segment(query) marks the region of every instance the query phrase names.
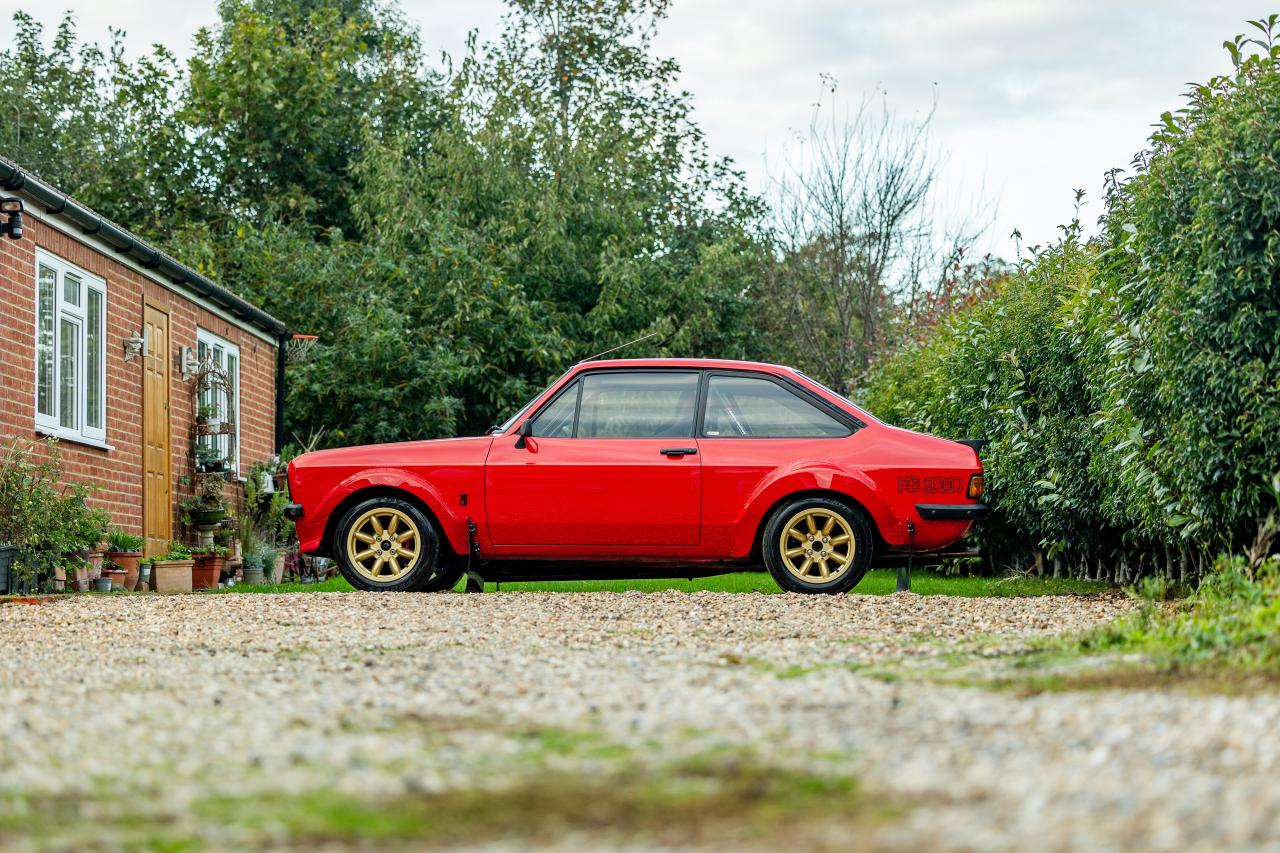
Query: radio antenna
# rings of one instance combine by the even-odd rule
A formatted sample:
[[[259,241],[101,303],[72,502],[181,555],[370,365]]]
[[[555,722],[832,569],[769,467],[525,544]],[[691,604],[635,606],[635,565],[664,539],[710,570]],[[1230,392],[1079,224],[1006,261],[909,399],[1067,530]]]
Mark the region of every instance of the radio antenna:
[[[643,336],[578,361],[574,364],[580,364],[587,361],[592,361],[643,341],[658,334],[656,330]]]

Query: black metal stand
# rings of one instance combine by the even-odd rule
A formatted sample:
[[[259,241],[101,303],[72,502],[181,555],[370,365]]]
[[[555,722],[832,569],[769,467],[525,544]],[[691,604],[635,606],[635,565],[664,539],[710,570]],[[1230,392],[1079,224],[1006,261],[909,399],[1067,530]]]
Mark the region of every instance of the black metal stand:
[[[911,574],[914,550],[913,541],[915,530],[915,526],[913,522],[907,522],[908,542],[907,562],[905,567],[899,566],[897,576],[896,592],[911,592]]]
[[[468,535],[468,557],[467,561],[465,593],[484,593],[484,580],[473,568],[473,558],[478,552],[478,543],[476,539],[477,528],[474,522],[469,517],[467,523]]]

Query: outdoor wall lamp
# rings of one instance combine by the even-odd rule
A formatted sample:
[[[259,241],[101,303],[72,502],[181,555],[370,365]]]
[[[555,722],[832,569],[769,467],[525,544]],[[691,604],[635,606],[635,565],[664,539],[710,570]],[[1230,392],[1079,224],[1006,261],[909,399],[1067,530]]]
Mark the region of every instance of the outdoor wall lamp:
[[[147,347],[147,341],[142,332],[136,332],[123,339],[124,361],[128,362],[139,356],[144,356],[148,354]]]
[[[4,197],[0,202],[0,213],[7,215],[7,221],[0,226],[0,233],[7,233],[12,240],[20,240],[23,235],[23,224],[22,220],[23,202],[17,197]]]

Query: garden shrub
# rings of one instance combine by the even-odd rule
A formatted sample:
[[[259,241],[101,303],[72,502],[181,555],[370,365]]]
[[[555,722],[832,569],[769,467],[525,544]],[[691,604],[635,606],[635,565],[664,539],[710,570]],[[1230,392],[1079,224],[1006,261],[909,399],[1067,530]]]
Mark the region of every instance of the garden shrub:
[[[28,440],[16,438],[11,440],[0,459],[0,543],[19,546],[12,572],[20,588],[30,591],[52,579],[53,569],[80,552],[96,549],[106,537],[109,518],[103,510],[89,506],[87,500],[95,488],[91,485],[64,481],[62,463],[56,440],[51,438],[39,445]]]
[[[878,365],[859,394],[870,409],[894,423],[950,437],[989,438],[984,454],[995,516],[979,533],[991,567],[1025,567],[1051,560],[1076,574],[1129,580],[1140,574],[1195,575],[1207,554],[1241,549],[1252,541],[1271,498],[1270,480],[1280,466],[1280,173],[1280,47],[1272,43],[1277,17],[1253,23],[1263,36],[1229,42],[1235,71],[1190,90],[1186,109],[1167,115],[1127,181],[1111,174],[1100,236],[1083,242],[1078,222],[1066,227],[1058,244],[1035,252],[991,298],[948,319],[927,341]]]

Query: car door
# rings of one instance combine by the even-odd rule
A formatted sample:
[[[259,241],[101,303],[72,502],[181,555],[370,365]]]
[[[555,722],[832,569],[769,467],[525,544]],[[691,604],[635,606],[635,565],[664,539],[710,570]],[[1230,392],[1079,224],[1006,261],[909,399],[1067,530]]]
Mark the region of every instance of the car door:
[[[714,551],[734,540],[735,528],[750,498],[778,469],[801,464],[830,462],[836,453],[838,443],[853,434],[856,425],[822,401],[787,382],[770,375],[741,371],[710,373],[706,380],[704,412],[698,443],[702,458],[704,499],[703,544]]]
[[[496,437],[486,463],[486,512],[491,539],[496,546],[693,546],[699,543],[701,512],[701,467],[694,434],[700,373],[686,370],[601,370],[585,373],[532,415],[532,435],[525,439],[512,433]]]

